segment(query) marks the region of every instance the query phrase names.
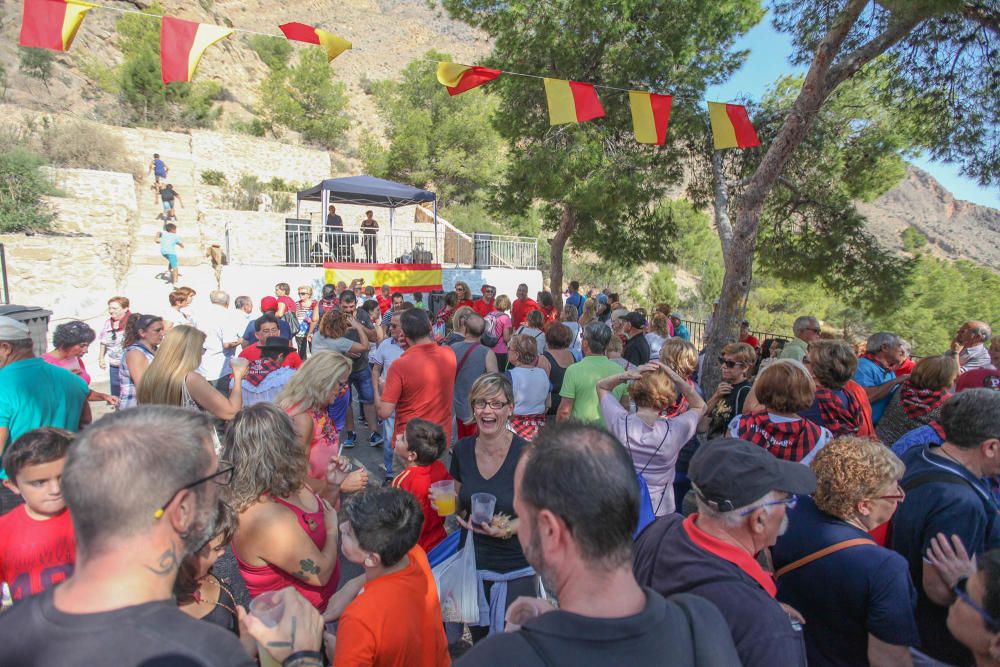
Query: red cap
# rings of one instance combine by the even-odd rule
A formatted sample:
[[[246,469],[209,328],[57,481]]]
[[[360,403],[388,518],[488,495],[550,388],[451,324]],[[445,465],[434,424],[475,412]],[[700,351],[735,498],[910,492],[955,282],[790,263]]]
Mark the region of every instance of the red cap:
[[[278,307],[278,301],[276,297],[271,296],[267,296],[262,299],[260,305],[260,310],[263,312],[276,311]]]

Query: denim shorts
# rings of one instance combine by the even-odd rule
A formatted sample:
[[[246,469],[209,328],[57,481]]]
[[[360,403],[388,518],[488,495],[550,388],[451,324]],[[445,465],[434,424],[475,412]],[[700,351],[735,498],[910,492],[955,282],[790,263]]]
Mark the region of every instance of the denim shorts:
[[[374,403],[374,392],[371,380],[371,371],[369,367],[365,366],[366,367],[350,374],[349,379],[349,384],[353,387],[360,404],[370,404]]]

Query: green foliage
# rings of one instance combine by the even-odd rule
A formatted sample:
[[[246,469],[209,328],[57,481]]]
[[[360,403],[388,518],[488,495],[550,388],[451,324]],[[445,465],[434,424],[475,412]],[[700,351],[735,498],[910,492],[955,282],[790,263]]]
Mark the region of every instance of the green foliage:
[[[121,137],[110,132],[101,125],[78,121],[46,124],[40,129],[38,135],[38,145],[42,154],[51,165],[61,167],[80,168],[131,174],[135,180],[140,180],[144,169],[143,165],[131,159],[124,141]]]
[[[8,84],[7,73],[6,69],[2,63],[0,63],[0,101],[4,100],[6,96]]]
[[[348,101],[343,83],[333,81],[325,54],[319,48],[300,51],[298,64],[293,67],[274,70],[261,85],[260,94],[262,108],[268,122],[281,124],[300,133],[305,140],[328,148],[336,146],[349,126],[350,122],[345,112]]]
[[[81,73],[96,84],[100,89],[110,93],[117,93],[122,89],[117,67],[109,66],[88,55],[85,51],[75,51],[72,56]]]
[[[289,212],[293,210],[295,206],[295,201],[288,192],[276,192],[272,198],[272,211],[282,213]]]
[[[252,35],[247,40],[250,47],[271,70],[277,70],[286,68],[293,50],[291,43],[286,38],[273,37],[261,35]]]
[[[47,49],[22,47],[19,47],[19,68],[22,73],[29,77],[41,80],[47,89],[52,73],[53,65],[55,58],[53,52]]]
[[[248,121],[236,119],[230,123],[230,129],[238,133],[258,137],[265,137],[270,129],[267,124],[256,117]]]
[[[208,169],[210,170],[203,170],[200,174],[201,183],[212,186],[225,186],[228,182],[225,175],[222,171]]]
[[[492,126],[490,119],[497,106],[496,100],[477,90],[453,97],[437,80],[434,68],[427,61],[452,60],[449,55],[432,51],[406,66],[399,81],[386,80],[370,84],[380,112],[387,126],[388,147],[369,137],[362,143],[362,155],[368,172],[377,176],[405,182],[418,187],[434,187],[443,205],[468,202],[499,180],[506,165],[506,152],[503,140]]]
[[[648,297],[643,304],[649,311],[658,304],[664,303],[672,305],[676,305],[678,302],[677,286],[674,280],[673,273],[667,265],[660,265],[656,273],[652,275],[647,291]]]
[[[908,226],[901,235],[904,250],[911,253],[919,251],[927,244],[928,240],[924,234],[914,227]]]
[[[20,146],[8,146],[0,150],[0,231],[5,233],[48,229],[54,216],[40,200],[43,195],[58,194],[49,180],[40,170],[46,159]]]
[[[496,209],[503,213],[522,212],[542,201],[545,229],[556,230],[565,211],[573,214],[577,226],[571,237],[571,246],[634,265],[669,257],[674,219],[649,205],[661,197],[664,187],[683,178],[682,150],[676,139],[700,130],[704,123],[701,113],[688,105],[676,105],[671,116],[670,140],[663,148],[636,144],[626,96],[602,91],[607,117],[583,124],[550,127],[542,82],[522,77],[503,77],[487,85],[500,101],[493,123],[512,146],[503,181],[498,184],[495,195]],[[760,20],[763,13],[758,0],[730,0],[708,3],[692,0],[664,3],[657,0],[635,0],[625,3],[608,3],[595,0],[496,3],[492,0],[444,0],[444,6],[451,15],[485,31],[495,41],[492,55],[485,64],[546,73],[550,77],[583,81],[604,81],[623,88],[669,90],[687,97],[700,97],[708,84],[721,79],[737,69],[747,54],[732,49],[736,39]]]
[[[257,210],[257,198],[260,193],[268,189],[256,176],[248,174],[241,174],[236,183],[229,186],[224,197],[225,201],[230,208],[237,210],[253,211]]]

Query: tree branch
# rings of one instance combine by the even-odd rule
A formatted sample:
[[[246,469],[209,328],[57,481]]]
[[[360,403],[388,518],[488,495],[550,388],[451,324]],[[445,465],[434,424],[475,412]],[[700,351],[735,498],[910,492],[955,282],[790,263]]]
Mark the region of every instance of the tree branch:
[[[992,12],[981,3],[973,3],[962,9],[962,15],[967,18],[978,23],[984,28],[1000,36],[1000,13]]]
[[[845,56],[829,69],[825,82],[825,95],[829,95],[840,83],[849,78],[869,62],[886,51],[911,32],[916,25],[921,21],[923,17],[911,15],[900,21],[892,21],[884,32]]]

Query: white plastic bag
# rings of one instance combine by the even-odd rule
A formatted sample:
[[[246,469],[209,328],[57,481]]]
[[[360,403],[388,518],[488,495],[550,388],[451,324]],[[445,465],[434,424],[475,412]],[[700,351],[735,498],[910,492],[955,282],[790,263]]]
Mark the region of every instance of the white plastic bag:
[[[479,623],[479,604],[478,583],[473,536],[471,530],[467,536],[464,547],[432,569],[438,592],[444,622],[465,623]]]

